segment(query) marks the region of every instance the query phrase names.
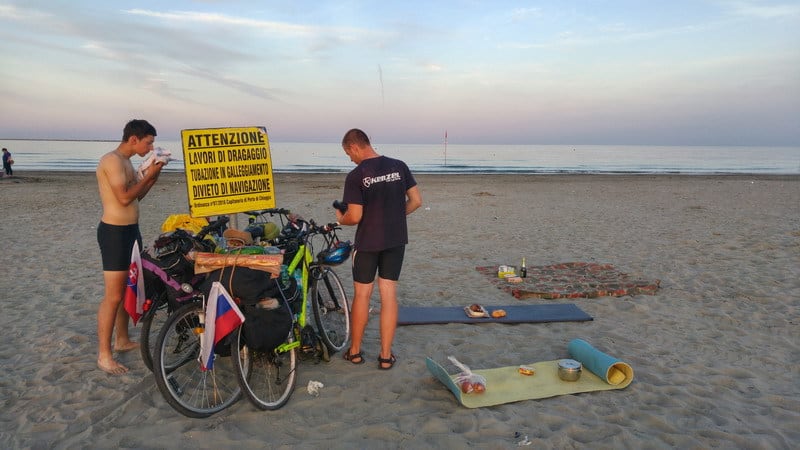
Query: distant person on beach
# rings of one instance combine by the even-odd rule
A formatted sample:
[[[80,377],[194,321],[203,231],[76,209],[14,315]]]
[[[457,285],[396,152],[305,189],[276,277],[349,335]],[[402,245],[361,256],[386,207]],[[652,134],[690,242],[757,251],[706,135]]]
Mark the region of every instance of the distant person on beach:
[[[3,152],[2,158],[3,168],[6,176],[13,176],[13,171],[12,166],[13,162],[14,162],[10,152],[6,148],[2,148],[2,154]]]
[[[422,205],[421,195],[414,178],[405,162],[377,154],[371,145],[368,136],[360,129],[351,129],[343,136],[342,145],[345,152],[357,166],[347,175],[344,188],[343,202],[347,204],[346,212],[336,211],[338,222],[343,225],[358,225],[355,236],[352,270],[354,283],[354,296],[351,314],[352,328],[352,345],[344,355],[345,359],[355,364],[366,362],[361,349],[363,336],[368,322],[369,305],[376,274],[381,303],[380,318],[381,349],[378,358],[379,368],[385,370],[392,369],[397,357],[391,351],[398,318],[397,285],[403,262],[408,237],[406,217]]]
[[[136,173],[130,160],[133,155],[144,156],[152,150],[157,130],[147,121],[135,119],[126,124],[121,142],[115,150],[104,155],[98,163],[96,174],[103,211],[97,230],[97,236],[102,259],[105,292],[97,313],[98,351],[98,367],[109,374],[123,374],[129,370],[113,358],[111,341],[115,328],[116,332],[113,351],[124,352],[138,348],[138,343],[130,340],[128,329],[129,315],[122,306],[134,242],[138,241],[141,249],[141,236],[138,224],[139,216],[139,201],[143,199],[157,180],[165,163],[159,161],[155,162],[141,180],[137,181]]]

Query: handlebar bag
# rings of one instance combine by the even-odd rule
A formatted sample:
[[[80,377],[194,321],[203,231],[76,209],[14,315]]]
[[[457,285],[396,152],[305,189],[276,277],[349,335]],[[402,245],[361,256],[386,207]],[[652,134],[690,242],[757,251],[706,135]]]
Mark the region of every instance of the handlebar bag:
[[[172,278],[180,283],[188,283],[194,278],[194,265],[187,257],[190,251],[201,248],[200,244],[190,235],[184,230],[179,229],[174,231],[162,234],[154,243],[153,250],[151,255],[158,265]]]

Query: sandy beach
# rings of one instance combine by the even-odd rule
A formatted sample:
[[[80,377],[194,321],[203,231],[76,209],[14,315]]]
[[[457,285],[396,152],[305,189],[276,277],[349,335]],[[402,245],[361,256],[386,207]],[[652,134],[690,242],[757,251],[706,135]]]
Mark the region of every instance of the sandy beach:
[[[398,327],[394,351],[399,360],[392,371],[377,370],[378,319],[372,316],[364,346],[368,364],[353,366],[337,354],[330,363],[300,365],[297,389],[285,407],[273,412],[258,411],[245,399],[209,419],[188,419],[166,404],[137,351],[118,356],[132,370],[124,376],[109,376],[96,368],[96,310],[104,290],[95,230],[101,211],[94,173],[35,172],[0,179],[0,296],[3,302],[0,386],[2,390],[0,448],[515,448],[526,435],[534,448],[796,448],[800,439],[800,176],[556,175],[537,176],[437,175],[417,176],[425,205],[408,219],[411,239],[399,289],[401,306],[507,305],[517,303],[575,303],[595,320],[541,324],[453,324]],[[567,357],[567,343],[578,337],[632,365],[635,381],[625,389],[568,395],[474,409],[464,408],[425,368],[426,355],[444,363],[450,354],[476,370]],[[476,265],[518,264],[523,256],[530,266],[580,261],[608,263],[633,276],[662,280],[657,294],[558,300],[517,299],[495,287],[475,270]],[[277,203],[319,222],[334,221],[331,201],[340,197],[344,174],[306,175],[277,173],[275,180]],[[167,215],[188,212],[184,174],[165,173],[142,204],[141,228],[146,245],[154,242]],[[305,392],[310,379],[325,384],[317,398]],[[351,295],[349,265],[337,269]],[[340,235],[352,239],[352,227]]]

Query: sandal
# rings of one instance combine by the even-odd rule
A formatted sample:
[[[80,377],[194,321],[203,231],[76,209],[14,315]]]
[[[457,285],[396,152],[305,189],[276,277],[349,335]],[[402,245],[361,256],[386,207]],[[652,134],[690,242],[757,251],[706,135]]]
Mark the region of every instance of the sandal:
[[[379,363],[378,368],[382,370],[389,370],[393,368],[393,366],[397,360],[395,355],[391,353],[390,358],[386,359],[380,357],[380,354],[378,357],[378,361]],[[383,366],[388,363],[388,367]]]
[[[349,349],[344,353],[343,358],[353,364],[361,364],[365,363],[365,360],[362,353],[360,352],[355,354],[351,354]]]

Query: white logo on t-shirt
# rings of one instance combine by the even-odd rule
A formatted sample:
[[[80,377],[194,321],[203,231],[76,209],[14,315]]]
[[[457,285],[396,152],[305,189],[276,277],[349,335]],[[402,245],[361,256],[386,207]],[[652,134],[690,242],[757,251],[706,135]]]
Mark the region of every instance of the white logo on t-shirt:
[[[362,182],[365,188],[375,183],[384,182],[391,182],[400,181],[401,177],[399,172],[396,172],[384,175],[375,177],[367,177],[363,178]]]

